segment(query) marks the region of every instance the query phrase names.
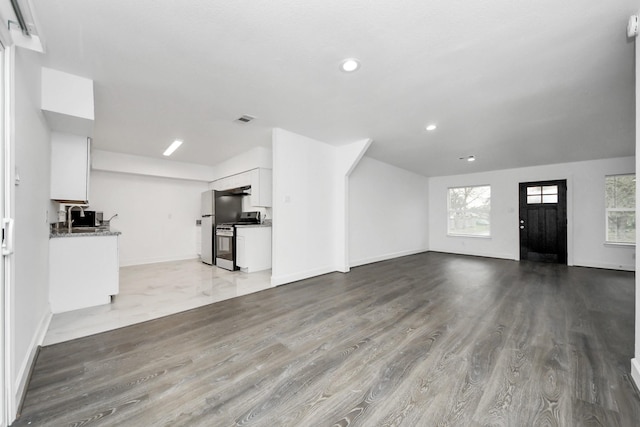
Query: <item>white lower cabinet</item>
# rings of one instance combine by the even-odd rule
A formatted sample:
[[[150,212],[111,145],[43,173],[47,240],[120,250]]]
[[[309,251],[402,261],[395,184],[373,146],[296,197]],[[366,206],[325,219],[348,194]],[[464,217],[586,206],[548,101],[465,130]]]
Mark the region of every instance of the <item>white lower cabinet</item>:
[[[247,259],[246,254],[245,237],[246,233],[236,233],[236,265],[241,268],[247,268]]]
[[[272,258],[271,253],[272,228],[268,226],[237,226],[236,231],[236,265],[244,272],[248,273],[271,269]]]
[[[79,236],[50,238],[49,247],[50,293],[49,297],[52,313],[58,313],[110,303],[112,295],[119,294],[119,284],[118,235],[108,235],[106,236]]]

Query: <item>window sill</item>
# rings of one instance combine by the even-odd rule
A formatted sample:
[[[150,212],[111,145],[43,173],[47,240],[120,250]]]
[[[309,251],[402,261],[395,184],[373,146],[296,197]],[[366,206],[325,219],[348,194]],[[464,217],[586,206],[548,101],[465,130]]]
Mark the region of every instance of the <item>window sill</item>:
[[[604,242],[604,246],[617,247],[634,247],[637,245],[634,243],[626,243],[608,242]]]
[[[460,237],[464,238],[468,238],[485,239],[489,240],[492,239],[492,236],[477,235],[465,234],[453,234],[447,233],[447,237],[456,237],[460,238]]]

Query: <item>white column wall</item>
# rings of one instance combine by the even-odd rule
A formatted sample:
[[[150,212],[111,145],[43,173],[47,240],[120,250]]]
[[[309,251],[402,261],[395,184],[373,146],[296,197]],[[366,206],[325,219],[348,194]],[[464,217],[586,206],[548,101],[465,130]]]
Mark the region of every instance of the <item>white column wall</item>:
[[[334,204],[334,147],[322,142],[280,129],[274,129],[273,140],[273,252],[272,285],[279,285],[334,271],[334,245],[335,227]]]

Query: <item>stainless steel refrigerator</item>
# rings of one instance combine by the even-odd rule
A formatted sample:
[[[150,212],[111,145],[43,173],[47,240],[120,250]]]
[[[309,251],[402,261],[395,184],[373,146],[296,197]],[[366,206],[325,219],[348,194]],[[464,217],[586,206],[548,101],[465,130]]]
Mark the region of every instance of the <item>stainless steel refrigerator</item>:
[[[201,259],[203,263],[213,265],[216,258],[215,247],[215,224],[237,222],[242,209],[242,200],[241,195],[228,192],[220,192],[212,190],[208,190],[201,194],[201,231],[202,235],[201,244]]]

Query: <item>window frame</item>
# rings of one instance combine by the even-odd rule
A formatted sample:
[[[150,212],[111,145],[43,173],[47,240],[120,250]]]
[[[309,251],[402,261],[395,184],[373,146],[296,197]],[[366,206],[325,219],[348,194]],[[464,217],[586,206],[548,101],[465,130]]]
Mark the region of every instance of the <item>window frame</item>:
[[[465,237],[485,239],[490,239],[492,236],[492,226],[491,203],[491,184],[482,184],[480,185],[465,185],[448,187],[446,195],[447,199],[447,226],[446,224],[447,237]],[[488,201],[489,199],[488,226],[488,234],[473,234],[466,232],[455,232],[450,229],[450,221],[451,213],[455,210],[451,208],[451,190],[460,189],[481,188],[483,187],[488,188],[489,192]],[[464,210],[457,209],[456,211],[460,211],[464,212]]]
[[[604,192],[604,198],[605,206],[604,217],[605,245],[620,246],[636,246],[636,241],[635,237],[636,235],[636,231],[634,228],[634,242],[624,242],[620,241],[610,240],[609,235],[609,212],[631,212],[635,213],[637,209],[635,208],[609,208],[607,205],[607,179],[616,177],[625,176],[633,176],[635,180],[636,173],[622,173],[618,174],[605,175],[604,184],[605,185]],[[636,188],[634,194],[637,194],[637,188]]]

